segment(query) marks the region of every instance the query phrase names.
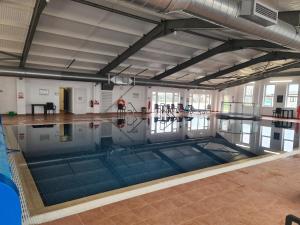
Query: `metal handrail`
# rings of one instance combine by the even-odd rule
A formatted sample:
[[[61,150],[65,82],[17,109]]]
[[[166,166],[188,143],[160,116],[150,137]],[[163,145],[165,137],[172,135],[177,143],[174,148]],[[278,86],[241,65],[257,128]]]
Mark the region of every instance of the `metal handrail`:
[[[131,102],[128,102],[128,106],[129,104],[133,109],[136,113],[137,111],[136,109]]]
[[[293,215],[287,215],[286,218],[285,225],[293,225],[291,224],[296,223],[300,225],[300,218],[297,217]]]

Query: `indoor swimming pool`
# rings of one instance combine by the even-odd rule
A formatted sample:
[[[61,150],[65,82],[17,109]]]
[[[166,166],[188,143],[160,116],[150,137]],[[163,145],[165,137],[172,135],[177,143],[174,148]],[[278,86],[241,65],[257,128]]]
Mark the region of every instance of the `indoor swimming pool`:
[[[22,151],[13,154],[20,154],[25,160],[36,187],[45,206],[50,206],[94,195],[180,174],[268,154],[279,154],[292,151],[299,146],[299,125],[287,122],[257,121],[225,120],[218,119],[213,116],[198,116],[182,118],[166,118],[152,117],[148,118],[132,117],[90,122],[79,122],[67,124],[23,125],[15,126],[8,126],[7,129],[11,129]]]

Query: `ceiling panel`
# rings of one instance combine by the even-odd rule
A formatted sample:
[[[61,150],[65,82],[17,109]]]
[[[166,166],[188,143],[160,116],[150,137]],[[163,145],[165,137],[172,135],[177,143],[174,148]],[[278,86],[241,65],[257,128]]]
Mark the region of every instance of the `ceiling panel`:
[[[21,55],[23,50],[24,45],[27,33],[31,19],[33,10],[35,4],[35,0],[25,0],[21,1],[13,0],[1,0],[0,3],[0,51]],[[13,66],[18,64],[18,62],[5,62],[2,60],[0,65],[4,65],[2,64]]]

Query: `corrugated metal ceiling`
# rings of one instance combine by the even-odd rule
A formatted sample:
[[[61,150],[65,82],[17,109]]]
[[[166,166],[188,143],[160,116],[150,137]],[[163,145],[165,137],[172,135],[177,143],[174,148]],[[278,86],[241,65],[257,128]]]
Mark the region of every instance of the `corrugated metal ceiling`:
[[[152,29],[156,25],[114,13],[84,5],[68,0],[51,0],[41,15],[29,54],[26,67],[43,68],[66,71],[83,72],[89,72],[96,73]],[[150,78],[222,43],[212,38],[207,38],[179,31],[153,41],[121,64],[111,72],[117,73],[128,67],[122,74],[132,76],[146,70],[138,76]],[[35,2],[34,0],[5,0],[0,2],[0,51],[21,55],[26,37]],[[165,78],[165,80],[172,80],[188,82],[198,78],[249,60],[262,54],[262,52],[254,49],[246,49],[217,55]],[[252,38],[235,31],[224,29],[206,29],[193,31],[223,40],[248,38]],[[255,72],[262,65],[257,65],[250,68],[226,75],[227,77],[242,76]],[[137,11],[136,13],[158,21],[162,19],[162,15]],[[117,1],[109,1],[99,0],[95,2],[113,7],[121,7],[125,10],[124,6],[116,5]],[[0,65],[7,65],[18,66],[19,60],[0,61]],[[216,79],[205,83],[223,83],[223,79]],[[183,16],[174,14],[163,17],[172,18],[179,18]],[[296,1],[289,1],[289,7],[297,6]],[[75,59],[74,63],[68,69],[69,64]],[[274,4],[281,4],[274,1],[268,1]],[[135,10],[126,8],[127,12]],[[277,65],[285,62],[277,62]]]

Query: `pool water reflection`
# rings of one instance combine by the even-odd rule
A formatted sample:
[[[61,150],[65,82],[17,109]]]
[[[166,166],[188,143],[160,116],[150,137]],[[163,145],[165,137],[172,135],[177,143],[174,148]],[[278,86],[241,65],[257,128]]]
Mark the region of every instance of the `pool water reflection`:
[[[114,119],[110,122],[89,122],[68,124],[32,125],[12,126],[33,178],[45,205],[48,206],[92,195],[178,174],[266,154],[278,154],[292,151],[299,146],[299,125],[285,122],[255,121],[219,120],[214,117],[199,116],[194,118],[158,118],[154,117],[145,119],[133,117],[129,117],[121,119]]]

